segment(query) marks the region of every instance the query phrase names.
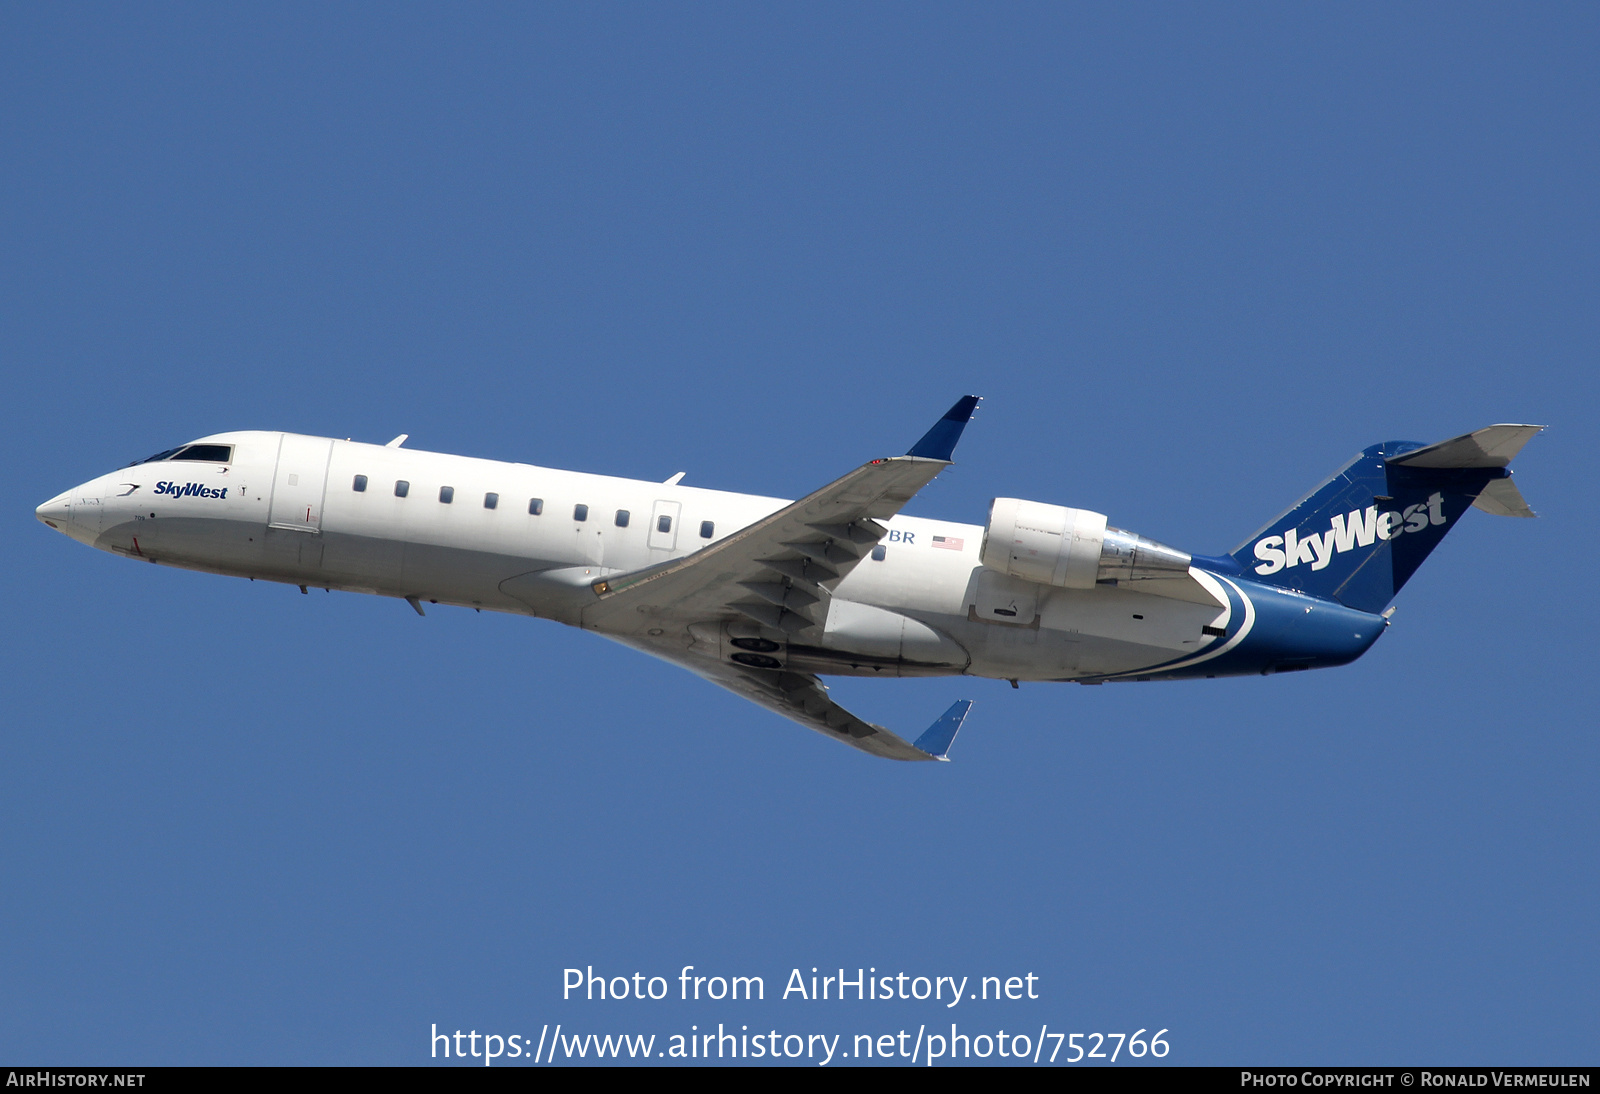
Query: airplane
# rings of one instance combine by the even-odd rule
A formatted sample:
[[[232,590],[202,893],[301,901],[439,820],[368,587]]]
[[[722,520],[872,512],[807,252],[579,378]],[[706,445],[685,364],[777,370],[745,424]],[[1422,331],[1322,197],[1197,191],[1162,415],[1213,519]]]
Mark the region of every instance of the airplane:
[[[680,472],[663,482],[641,481],[408,449],[405,433],[382,445],[280,432],[234,431],[203,437],[88,481],[37,507],[38,520],[80,542],[136,560],[226,575],[402,598],[420,615],[423,601],[546,618],[590,630],[681,667],[839,742],[894,760],[944,760],[973,703],[959,700],[912,743],[834,703],[819,677],[978,677],[1087,684],[1277,673],[1347,664],[1364,654],[1387,629],[1393,597],[1470,506],[1498,515],[1533,517],[1506,465],[1543,426],[1501,423],[1430,445],[1394,440],[1369,447],[1225,556],[1194,555],[1111,525],[1104,514],[1022,499],[995,498],[983,526],[901,515],[902,508],[946,467],[980,397],[964,396],[905,455],[874,459],[796,502],[685,486]]]

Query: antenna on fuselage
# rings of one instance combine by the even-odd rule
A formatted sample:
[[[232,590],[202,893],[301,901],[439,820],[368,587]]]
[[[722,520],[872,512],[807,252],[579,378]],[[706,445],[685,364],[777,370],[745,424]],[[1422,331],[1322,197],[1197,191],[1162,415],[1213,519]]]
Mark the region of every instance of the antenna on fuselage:
[[[410,435],[403,433],[393,439],[384,446],[390,448],[400,448]]]

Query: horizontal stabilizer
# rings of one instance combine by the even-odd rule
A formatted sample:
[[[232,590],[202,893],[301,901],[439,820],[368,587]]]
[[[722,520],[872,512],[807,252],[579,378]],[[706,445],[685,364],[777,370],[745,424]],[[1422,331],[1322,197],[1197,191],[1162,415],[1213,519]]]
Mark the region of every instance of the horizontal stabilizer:
[[[952,705],[938,720],[914,742],[914,747],[941,761],[948,761],[948,752],[973,704],[972,700],[959,700]]]
[[[1545,427],[1537,425],[1515,424],[1496,424],[1479,430],[1388,458],[1389,464],[1428,469],[1505,468],[1527,442]]]
[[[1538,516],[1529,506],[1514,483],[1509,477],[1490,481],[1478,495],[1473,504],[1476,508],[1494,515],[1529,518]]]

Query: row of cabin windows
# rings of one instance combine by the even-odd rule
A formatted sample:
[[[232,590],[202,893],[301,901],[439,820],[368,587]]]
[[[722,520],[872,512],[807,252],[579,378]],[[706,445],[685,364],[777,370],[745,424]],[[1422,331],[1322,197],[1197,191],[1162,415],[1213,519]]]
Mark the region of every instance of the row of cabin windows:
[[[573,520],[577,522],[587,522],[589,506],[580,502],[574,506]],[[618,528],[629,527],[630,512],[624,508],[615,512],[614,523]],[[440,486],[439,501],[443,504],[452,504],[454,499],[454,486]],[[528,514],[535,516],[542,515],[544,501],[540,498],[530,498],[528,505]],[[353,492],[365,492],[369,481],[367,475],[354,475],[352,486]],[[657,521],[657,532],[670,533],[672,526],[672,516],[662,514]],[[406,480],[396,480],[394,488],[395,497],[404,498],[408,496],[410,483]],[[499,493],[489,492],[484,495],[483,508],[498,509]],[[709,540],[714,534],[714,522],[707,520],[700,523],[700,537]]]

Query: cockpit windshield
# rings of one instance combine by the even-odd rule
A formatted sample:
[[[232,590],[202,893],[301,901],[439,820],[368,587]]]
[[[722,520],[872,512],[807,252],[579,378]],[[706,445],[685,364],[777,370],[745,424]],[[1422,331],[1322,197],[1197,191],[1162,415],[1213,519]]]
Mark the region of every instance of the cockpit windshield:
[[[160,452],[137,463],[146,463],[162,461],[192,461],[230,463],[233,446],[212,444],[192,444]]]

